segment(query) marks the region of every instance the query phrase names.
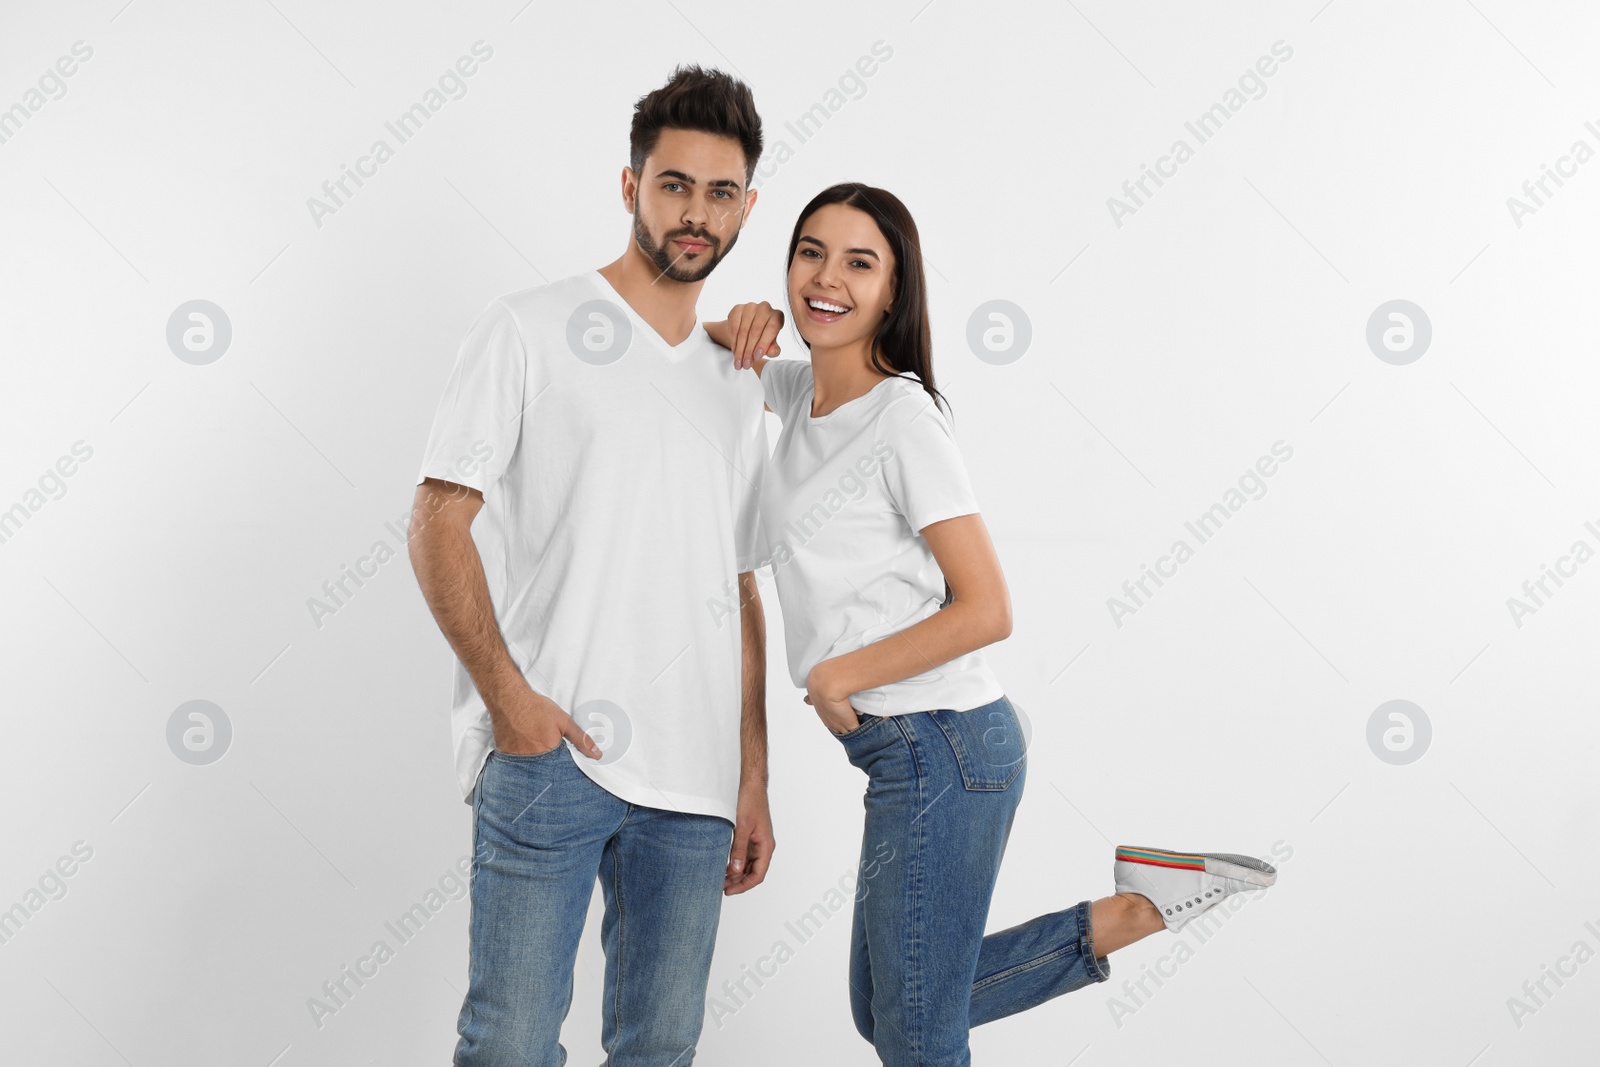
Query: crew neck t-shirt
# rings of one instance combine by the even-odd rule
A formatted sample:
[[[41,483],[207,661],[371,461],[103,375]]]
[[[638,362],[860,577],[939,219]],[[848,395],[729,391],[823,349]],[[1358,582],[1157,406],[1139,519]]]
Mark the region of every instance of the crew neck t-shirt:
[[[649,807],[735,818],[741,765],[742,647],[737,575],[760,566],[759,492],[769,452],[761,388],[696,324],[685,341],[670,347],[596,270],[496,298],[478,315],[461,343],[436,413],[417,480],[433,477],[478,488],[485,499],[471,529],[507,650],[535,692],[551,699],[591,734],[605,754],[599,762],[574,749],[569,756],[594,782],[621,799]],[[456,776],[467,803],[493,745],[491,718],[466,668],[455,663],[451,721]]]
[[[821,661],[851,652],[909,627],[941,609],[945,578],[920,531],[932,523],[980,510],[948,419],[915,377],[885,377],[868,392],[819,417],[811,416],[815,380],[808,360],[778,359],[765,362],[760,377],[766,404],[783,422],[760,495],[761,526],[781,605],[788,667],[793,684],[803,689],[811,669]],[[849,696],[856,710],[883,716],[940,709],[969,710],[997,700],[1004,692],[979,649],[908,678]]]

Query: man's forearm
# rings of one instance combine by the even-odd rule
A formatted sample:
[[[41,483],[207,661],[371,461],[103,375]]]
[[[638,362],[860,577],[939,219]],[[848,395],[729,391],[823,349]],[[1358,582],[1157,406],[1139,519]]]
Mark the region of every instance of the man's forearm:
[[[739,574],[742,653],[741,786],[758,786],[765,788],[767,781],[767,738],[765,704],[765,618],[753,571]]]
[[[435,521],[414,532],[409,539],[409,554],[419,585],[439,627],[493,714],[507,689],[528,684],[509,653],[495,619],[492,602],[480,558],[469,530]]]

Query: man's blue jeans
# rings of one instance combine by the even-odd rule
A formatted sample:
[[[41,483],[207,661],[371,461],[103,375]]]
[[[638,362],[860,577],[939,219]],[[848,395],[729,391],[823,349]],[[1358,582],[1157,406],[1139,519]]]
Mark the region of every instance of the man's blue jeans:
[[[1026,777],[1025,743],[1014,708],[1004,696],[992,703],[966,711],[943,710],[890,716],[861,715],[858,728],[838,736],[852,764],[867,773],[865,828],[854,912],[849,981],[853,1021],[887,1067],[967,1067],[970,1063],[968,1028],[1025,1010],[1054,997],[1110,977],[1109,959],[1095,956],[1088,900],[984,937],[993,888]]]
[[[558,1067],[567,1061],[558,1033],[571,1003],[575,958],[596,879],[602,886],[606,908],[601,933],[606,960],[602,1031],[607,1067],[683,1067],[692,1064],[704,1014],[706,985],[719,918],[733,827],[725,818],[650,808],[625,802],[594,783],[572,761],[579,758],[564,741],[547,753],[520,755],[491,752],[473,794],[474,852],[471,880],[469,987],[458,1019],[455,1067]]]

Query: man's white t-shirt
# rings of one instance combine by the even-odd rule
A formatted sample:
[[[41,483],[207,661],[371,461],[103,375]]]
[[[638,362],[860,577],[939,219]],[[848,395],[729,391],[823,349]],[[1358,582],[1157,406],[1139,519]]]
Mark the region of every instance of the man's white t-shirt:
[[[737,576],[760,564],[759,493],[768,454],[761,387],[706,336],[698,320],[686,341],[670,347],[597,271],[501,296],[480,313],[461,344],[434,420],[418,478],[435,477],[482,490],[484,503],[472,526],[500,632],[531,687],[572,715],[605,752],[599,762],[574,749],[569,756],[592,780],[626,802],[735,820],[740,771],[742,645]],[[452,726],[457,781],[467,802],[493,744],[492,720],[460,660],[455,665]]]
[[[820,418],[811,417],[815,383],[808,360],[778,359],[765,363],[760,374],[766,404],[782,419],[783,428],[770,460],[760,498],[762,532],[775,577],[784,625],[788,666],[793,684],[802,689],[815,664],[855,650],[907,628],[941,609],[945,579],[920,531],[929,524],[980,510],[948,419],[915,377],[890,377]],[[979,649],[904,680],[850,695],[858,711],[886,715],[943,709],[968,710],[997,700],[1004,692]]]

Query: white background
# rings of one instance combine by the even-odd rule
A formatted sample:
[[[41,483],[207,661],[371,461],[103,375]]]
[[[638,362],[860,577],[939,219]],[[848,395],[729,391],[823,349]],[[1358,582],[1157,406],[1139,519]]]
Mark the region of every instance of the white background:
[[[0,753],[0,909],[22,902],[77,841],[93,853],[0,949],[5,1060],[80,1065],[446,1064],[465,982],[467,902],[452,900],[335,1014],[315,1024],[307,1004],[470,851],[469,814],[452,777],[447,711],[451,660],[401,551],[319,628],[307,604],[408,514],[421,449],[457,343],[490,298],[611,261],[628,240],[618,190],[632,102],[685,60],[724,67],[750,82],[768,130],[760,199],[737,249],[707,285],[701,311],[781,295],[783,246],[800,205],[829,183],[854,178],[894,190],[918,217],[930,270],[937,373],[1013,594],[1016,630],[990,660],[1033,726],[1029,779],[990,917],[992,930],[1110,892],[1114,843],[1266,854],[1289,847],[1278,880],[1179,965],[1166,932],[1113,955],[1113,979],[972,1033],[977,1064],[1569,1064],[1589,1061],[1600,986],[1595,705],[1600,563],[1589,561],[1518,625],[1506,602],[1600,523],[1593,316],[1600,160],[1585,164],[1518,226],[1506,203],[1581,138],[1600,150],[1599,20],[1586,4],[1482,1],[1182,4],[906,2],[827,7],[666,2],[408,4],[110,2],[7,6],[0,35],[0,108],[13,106],[80,39],[94,55],[0,147],[0,506],[27,513],[0,546],[5,734]],[[766,577],[775,860],[766,885],[725,903],[711,991],[756,961],[857,861],[862,781],[787,681],[771,577]],[[843,912],[733,1014],[705,1024],[699,1064],[872,1064],[848,1017]],[[494,55],[337,213],[315,224],[307,204],[480,39]],[[1294,456],[1122,626],[1106,606],[1281,439]],[[600,1061],[598,910],[591,912],[564,1038],[575,1064]],[[190,366],[167,347],[167,317],[189,299],[215,301],[234,329],[221,359]],[[194,698],[217,703],[233,728],[224,759],[194,767],[168,748],[168,718]],[[1389,699],[1415,701],[1434,731],[1423,758],[1393,766],[1368,747],[1367,720]],[[1434,334],[1421,359],[1394,366],[1367,347],[1367,318],[1395,298],[1421,306]],[[996,366],[967,347],[968,317],[995,298],[1023,308],[1033,339],[1021,358]],[[1279,40],[1294,52],[1206,144],[1186,130]],[[893,52],[803,145],[787,128],[881,40]],[[1195,154],[1119,227],[1106,204],[1181,137]],[[1539,1004],[1522,991],[1582,941],[1586,960]],[[80,439],[93,453],[50,493],[27,495]],[[1170,977],[1137,1007],[1121,983],[1159,965]]]

